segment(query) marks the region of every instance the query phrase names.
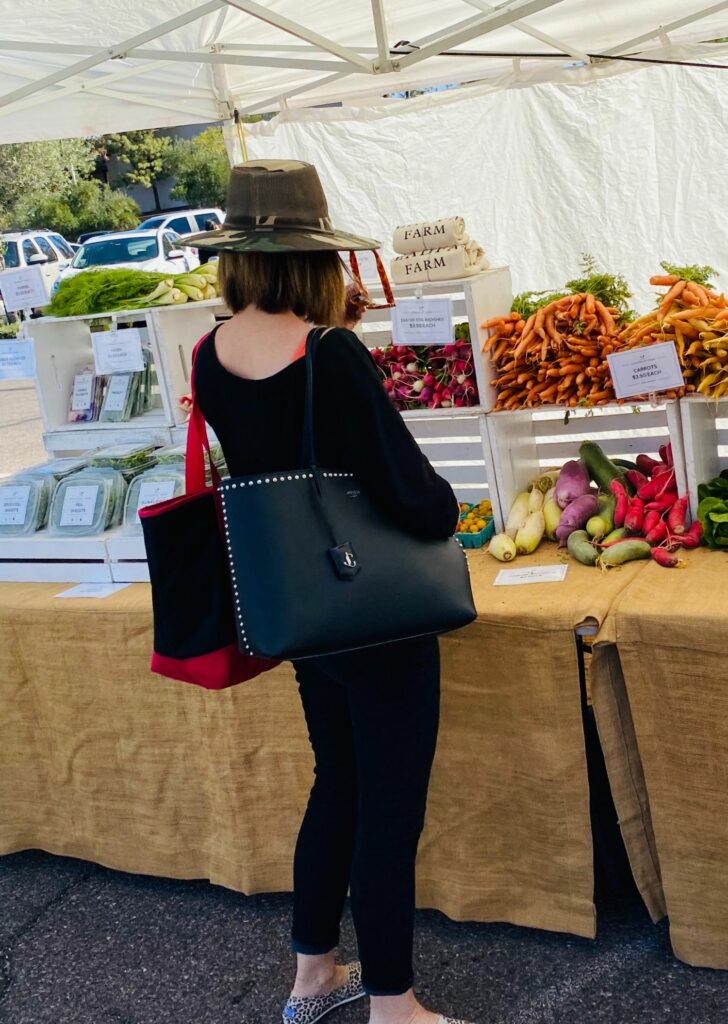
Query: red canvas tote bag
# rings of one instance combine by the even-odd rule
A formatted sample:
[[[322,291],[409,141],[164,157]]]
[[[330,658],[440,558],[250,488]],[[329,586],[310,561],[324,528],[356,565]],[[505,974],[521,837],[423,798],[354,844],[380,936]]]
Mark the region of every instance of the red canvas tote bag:
[[[251,679],[275,666],[278,662],[242,654],[238,647],[228,557],[222,535],[220,501],[217,490],[221,479],[211,457],[205,421],[196,399],[194,379],[194,361],[203,337],[193,351],[191,376],[192,406],[188,429],[185,466],[186,494],[142,509],[139,513],[142,524],[152,590],[154,641],[151,669],[155,673],[212,690],[219,690]],[[206,484],[205,453],[209,462],[212,486]]]

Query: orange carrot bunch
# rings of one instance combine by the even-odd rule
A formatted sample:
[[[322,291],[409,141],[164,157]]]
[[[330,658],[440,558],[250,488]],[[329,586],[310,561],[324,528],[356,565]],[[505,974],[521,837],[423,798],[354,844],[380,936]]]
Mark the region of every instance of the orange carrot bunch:
[[[728,299],[693,281],[668,274],[650,277],[650,284],[669,288],[661,298],[657,309],[627,325],[620,334],[620,341],[628,348],[668,341],[675,343],[686,386],[668,397],[680,396],[685,393],[698,392],[710,398],[719,398],[728,395]]]
[[[486,321],[481,326],[490,332],[482,350],[489,353],[494,371],[494,384],[497,391],[496,410],[510,410],[556,404],[572,407],[601,405],[615,400],[606,356],[624,347],[616,324],[617,308],[604,306],[592,293],[584,292],[557,299],[539,309],[524,322],[516,312]]]

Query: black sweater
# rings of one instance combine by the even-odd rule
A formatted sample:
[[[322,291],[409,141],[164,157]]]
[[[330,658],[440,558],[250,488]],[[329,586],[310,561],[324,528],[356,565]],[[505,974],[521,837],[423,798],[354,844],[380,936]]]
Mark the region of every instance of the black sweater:
[[[457,523],[458,504],[450,485],[435,472],[387,397],[375,364],[365,346],[349,330],[335,329],[325,334],[318,344],[314,373],[314,427],[317,461],[322,468],[352,472],[384,513],[407,531],[430,539],[452,535]],[[224,369],[216,356],[213,331],[199,348],[195,368],[196,392],[203,415],[218,437],[232,477],[301,468],[305,389],[305,361],[302,357],[269,378],[246,380]]]

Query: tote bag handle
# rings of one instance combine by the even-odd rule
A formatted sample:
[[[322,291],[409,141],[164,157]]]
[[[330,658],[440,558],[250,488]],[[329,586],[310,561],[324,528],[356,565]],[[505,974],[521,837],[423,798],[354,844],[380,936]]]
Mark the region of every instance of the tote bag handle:
[[[212,458],[205,420],[197,399],[195,384],[195,364],[198,351],[201,345],[210,335],[206,334],[197,343],[192,351],[190,381],[192,404],[187,433],[185,465],[185,488],[188,495],[208,490],[206,479],[205,452],[207,453],[212,481],[212,489],[217,489],[221,480],[220,474]]]

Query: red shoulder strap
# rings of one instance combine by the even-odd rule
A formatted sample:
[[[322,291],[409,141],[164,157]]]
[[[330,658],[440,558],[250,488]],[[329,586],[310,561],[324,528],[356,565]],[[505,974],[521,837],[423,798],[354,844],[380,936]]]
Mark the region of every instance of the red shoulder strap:
[[[190,381],[192,404],[187,434],[185,466],[185,487],[187,495],[206,490],[206,478],[205,451],[208,456],[213,488],[220,484],[220,475],[212,459],[205,420],[197,400],[195,382],[195,362],[199,348],[210,335],[206,334],[197,343],[192,351],[191,362]]]

